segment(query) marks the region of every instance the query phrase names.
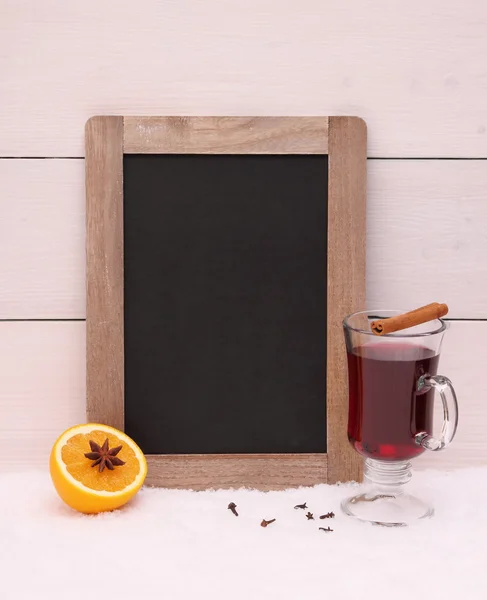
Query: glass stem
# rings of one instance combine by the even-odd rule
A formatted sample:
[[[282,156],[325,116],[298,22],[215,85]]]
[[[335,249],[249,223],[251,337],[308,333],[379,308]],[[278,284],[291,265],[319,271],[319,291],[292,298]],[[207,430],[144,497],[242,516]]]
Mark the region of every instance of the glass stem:
[[[399,495],[404,493],[404,487],[412,477],[410,461],[382,461],[371,459],[365,459],[364,477],[368,485],[373,488],[374,492],[386,495]]]

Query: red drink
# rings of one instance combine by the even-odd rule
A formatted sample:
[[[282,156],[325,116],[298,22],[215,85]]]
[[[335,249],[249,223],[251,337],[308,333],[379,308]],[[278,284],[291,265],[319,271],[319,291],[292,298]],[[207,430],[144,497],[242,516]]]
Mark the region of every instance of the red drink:
[[[395,344],[384,343],[368,344],[355,348],[348,354],[349,384],[349,410],[348,433],[349,439],[356,451],[366,457],[382,460],[409,460],[423,453],[425,448],[415,443],[414,437],[417,433],[426,432],[432,435],[433,419],[434,389],[418,391],[418,380],[423,374],[437,375],[439,357],[432,350],[412,344]]]

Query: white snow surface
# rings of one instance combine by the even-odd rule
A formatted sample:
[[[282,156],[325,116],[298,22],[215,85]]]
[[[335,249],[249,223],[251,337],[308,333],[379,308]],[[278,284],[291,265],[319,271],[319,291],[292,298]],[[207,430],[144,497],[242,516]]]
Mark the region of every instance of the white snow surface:
[[[340,514],[339,501],[352,490],[350,485],[326,486],[265,493],[251,490],[227,490],[199,492],[146,488],[123,510],[93,516],[77,514],[61,503],[46,472],[0,474],[0,600],[79,600],[190,600],[196,599],[225,600],[403,599],[422,598],[441,600],[457,598],[487,600],[487,466],[448,473],[432,471],[415,473],[409,489],[435,505],[435,518],[407,528],[383,528],[355,521]],[[304,511],[292,507],[305,501],[315,517],[333,510],[337,516],[332,520],[307,520]],[[226,507],[233,500],[240,515],[236,518]],[[265,529],[259,525],[263,518],[277,520]],[[330,525],[334,532],[326,533],[317,528]]]

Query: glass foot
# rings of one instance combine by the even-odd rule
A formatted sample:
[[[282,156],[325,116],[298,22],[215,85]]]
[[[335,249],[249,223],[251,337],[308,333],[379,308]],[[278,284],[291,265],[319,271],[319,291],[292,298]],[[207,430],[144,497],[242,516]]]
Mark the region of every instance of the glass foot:
[[[405,526],[409,525],[420,519],[432,517],[434,513],[434,509],[420,499],[406,493],[395,494],[365,492],[346,499],[342,502],[341,507],[344,513],[359,520],[379,525],[392,527]]]

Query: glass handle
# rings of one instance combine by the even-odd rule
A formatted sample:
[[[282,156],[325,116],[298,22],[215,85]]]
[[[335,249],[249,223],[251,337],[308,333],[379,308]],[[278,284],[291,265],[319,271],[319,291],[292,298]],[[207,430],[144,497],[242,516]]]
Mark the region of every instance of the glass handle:
[[[418,382],[418,389],[425,393],[431,388],[438,392],[442,401],[443,411],[443,422],[441,434],[439,439],[425,432],[418,433],[415,437],[416,443],[429,450],[436,451],[442,450],[450,444],[456,433],[458,422],[458,406],[456,394],[452,384],[450,380],[443,376],[431,376],[427,375],[420,378]]]

